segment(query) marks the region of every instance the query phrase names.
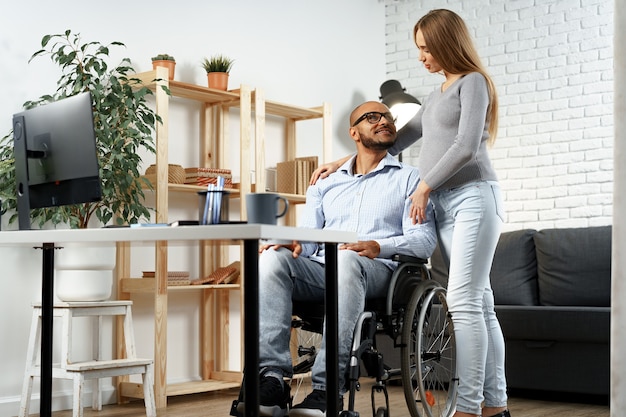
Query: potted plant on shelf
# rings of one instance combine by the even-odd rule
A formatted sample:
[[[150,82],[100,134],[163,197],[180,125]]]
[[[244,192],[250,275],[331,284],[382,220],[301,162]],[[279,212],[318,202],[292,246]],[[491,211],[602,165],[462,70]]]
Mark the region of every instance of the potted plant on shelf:
[[[164,67],[168,68],[169,73],[168,77],[169,81],[174,79],[175,68],[176,62],[174,57],[170,55],[166,54],[159,54],[151,58],[153,67],[154,70],[158,66]]]
[[[229,73],[233,66],[234,60],[220,54],[214,55],[209,58],[204,58],[202,65],[207,74],[209,88],[212,88],[226,91],[228,87],[228,81]]]
[[[118,225],[137,223],[140,219],[150,219],[150,209],[144,205],[145,196],[143,190],[152,186],[142,179],[139,170],[142,160],[139,152],[155,153],[153,134],[156,124],[162,120],[149,105],[146,98],[153,92],[130,74],[135,73],[128,58],[123,58],[118,65],[109,65],[109,47],[125,45],[117,41],[105,46],[99,42],[82,42],[80,35],[67,30],[63,34],[47,35],[42,38],[42,48],[31,56],[30,60],[47,55],[60,67],[61,73],[55,93],[24,104],[25,109],[44,104],[90,90],[93,100],[93,115],[102,191],[102,201],[74,205],[31,210],[32,224],[40,226],[65,224],[72,228],[86,228],[95,218],[103,225],[114,223]],[[13,135],[11,131],[0,140],[0,210],[8,210],[10,224],[17,219],[17,198],[13,149]],[[82,285],[87,288],[101,284],[103,263],[98,259],[94,262],[99,269],[78,274],[70,286]],[[69,250],[59,251],[56,264],[72,264],[68,259]],[[112,270],[115,264],[115,250],[112,246],[112,265],[108,271],[112,285]],[[78,257],[84,258],[86,248],[81,248]],[[97,258],[104,257],[104,253],[98,249]],[[92,280],[89,272],[96,272]],[[57,273],[57,282],[61,277]]]

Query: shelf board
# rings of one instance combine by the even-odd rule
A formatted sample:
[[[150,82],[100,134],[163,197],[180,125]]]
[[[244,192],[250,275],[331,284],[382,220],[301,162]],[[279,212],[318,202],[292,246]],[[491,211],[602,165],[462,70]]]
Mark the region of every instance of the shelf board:
[[[169,183],[168,187],[170,191],[179,192],[191,192],[195,193],[199,191],[203,191],[206,190],[206,186],[201,186],[185,184],[175,184]],[[280,195],[284,197],[291,202],[297,204],[306,202],[306,196],[302,194],[278,193]],[[230,192],[230,198],[239,198],[240,191],[236,184],[234,184],[235,188],[229,188],[225,190]],[[251,192],[255,192],[254,188]]]
[[[207,187],[205,186],[194,185],[190,184],[186,184],[168,183],[168,188],[170,191],[191,192],[203,191],[207,189]],[[230,191],[232,190],[227,190]]]
[[[187,290],[208,289],[216,289],[221,290],[226,289],[230,290],[235,289],[239,289],[241,284],[218,284],[216,285],[188,285],[168,286],[168,291],[183,291]]]
[[[297,194],[279,193],[279,194],[285,198],[291,203],[305,203],[306,199],[306,196],[301,194]]]
[[[238,90],[225,91],[213,89],[197,85],[174,80],[169,80],[167,84],[172,96],[184,98],[210,104],[215,104],[236,105],[240,99],[240,95]],[[132,77],[140,80],[143,85],[154,91],[158,87],[156,81],[156,70],[134,74]]]
[[[135,293],[153,293],[156,287],[155,278],[123,278],[120,280],[122,292]],[[168,291],[190,291],[210,289],[219,290],[229,290],[240,289],[240,284],[219,284],[215,285],[182,285],[168,286]]]
[[[265,110],[266,114],[280,116],[296,120],[306,120],[322,118],[324,115],[322,107],[309,108],[285,104],[269,100],[265,100]]]
[[[241,381],[236,382],[232,382],[216,380],[204,380],[200,381],[196,381],[173,384],[168,384],[166,387],[166,396],[174,396],[222,390],[233,388],[239,388],[241,385]]]
[[[237,372],[229,372],[233,377],[225,379],[233,379],[233,381],[225,380],[211,380],[213,379],[170,384],[166,384],[166,396],[175,396],[223,390],[234,388],[240,388],[241,384],[242,374]],[[143,398],[143,392],[142,383],[128,382],[121,382],[119,388],[122,396],[132,398]],[[221,373],[222,375],[226,373]]]
[[[188,83],[173,80],[169,82],[169,88],[172,94],[172,96],[195,100],[201,102],[212,104],[219,104],[238,103],[240,98],[239,90],[227,91],[223,91]]]
[[[188,184],[168,183],[168,190],[173,192],[177,192],[196,193],[199,191],[203,191],[207,190],[207,186],[203,186]],[[230,198],[239,198],[240,189],[236,185],[232,188],[224,188],[224,190],[229,192]],[[154,191],[147,188],[144,188],[144,190],[149,191]]]
[[[188,184],[180,184],[168,183],[168,188],[170,191],[185,192],[191,192],[195,193],[199,191],[206,191],[208,186],[203,186]],[[237,196],[239,195],[239,188],[224,188],[224,191],[230,192],[230,197]]]

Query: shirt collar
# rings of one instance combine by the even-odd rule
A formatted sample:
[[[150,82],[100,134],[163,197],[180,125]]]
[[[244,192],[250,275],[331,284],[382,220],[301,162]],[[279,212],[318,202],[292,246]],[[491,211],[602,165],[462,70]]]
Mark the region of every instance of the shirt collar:
[[[381,170],[387,166],[400,168],[402,165],[397,159],[388,153],[387,153],[385,157],[381,160],[376,168],[370,173],[375,172]],[[355,153],[352,157],[341,166],[340,165],[339,171],[343,172],[349,175],[354,176],[352,168],[355,162],[356,155]]]

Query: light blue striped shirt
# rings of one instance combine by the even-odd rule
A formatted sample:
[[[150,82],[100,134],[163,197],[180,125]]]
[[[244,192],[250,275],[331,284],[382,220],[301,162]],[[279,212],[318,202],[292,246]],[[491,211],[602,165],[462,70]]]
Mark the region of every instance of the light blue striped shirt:
[[[356,232],[359,241],[376,240],[379,244],[381,249],[378,259],[394,268],[396,264],[389,258],[396,253],[424,258],[429,258],[436,247],[436,235],[433,210],[430,204],[427,211],[428,222],[414,225],[409,217],[410,197],[420,181],[418,169],[402,164],[388,153],[374,170],[364,175],[354,175],[352,170],[356,156],[352,157],[335,172],[326,178],[318,180],[316,184],[308,187],[305,207],[298,226],[307,228],[343,230]],[[323,263],[324,251],[323,246],[314,243],[302,242],[302,255]]]

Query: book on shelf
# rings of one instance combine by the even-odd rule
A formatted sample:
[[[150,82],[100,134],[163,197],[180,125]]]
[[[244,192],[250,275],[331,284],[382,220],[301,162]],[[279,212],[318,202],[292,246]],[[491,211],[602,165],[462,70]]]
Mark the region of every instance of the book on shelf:
[[[276,169],[276,191],[281,193],[305,195],[309,184],[309,179],[318,165],[318,156],[309,156],[307,157],[299,157],[289,161],[279,162]]]

